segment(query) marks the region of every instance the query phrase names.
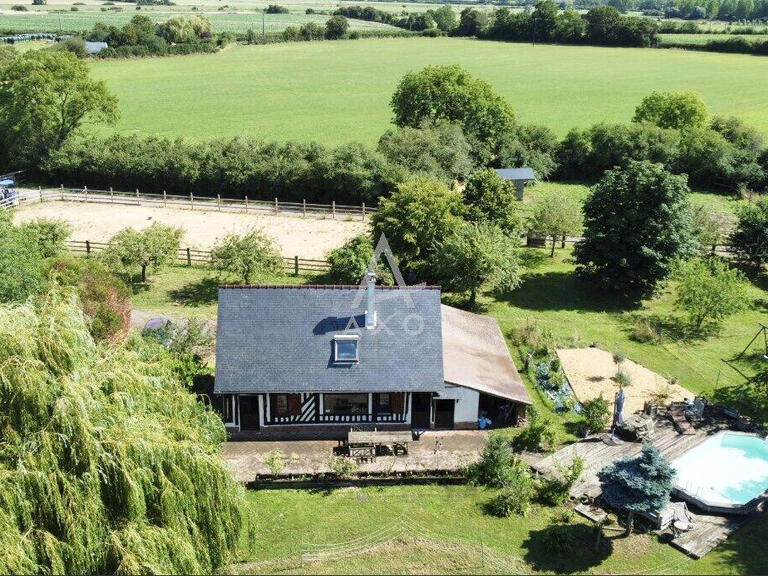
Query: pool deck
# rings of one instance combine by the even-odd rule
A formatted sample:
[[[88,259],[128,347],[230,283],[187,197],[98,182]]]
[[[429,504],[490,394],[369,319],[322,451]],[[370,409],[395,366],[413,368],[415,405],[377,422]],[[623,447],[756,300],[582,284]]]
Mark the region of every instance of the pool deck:
[[[593,499],[601,495],[601,489],[597,474],[604,467],[612,462],[639,454],[642,448],[642,442],[621,442],[613,444],[604,442],[602,437],[594,437],[567,446],[544,458],[522,456],[536,472],[544,476],[554,476],[559,474],[559,468],[569,466],[575,454],[584,460],[584,470],[580,479],[571,490],[572,497],[579,499],[585,495]],[[723,515],[707,514],[690,507],[695,526],[693,530],[673,537],[669,543],[692,558],[700,558],[713,549],[739,528],[759,513],[748,515]],[[680,434],[669,420],[658,420],[651,442],[667,459],[672,460],[724,429],[723,425],[711,424],[695,428],[695,434]]]

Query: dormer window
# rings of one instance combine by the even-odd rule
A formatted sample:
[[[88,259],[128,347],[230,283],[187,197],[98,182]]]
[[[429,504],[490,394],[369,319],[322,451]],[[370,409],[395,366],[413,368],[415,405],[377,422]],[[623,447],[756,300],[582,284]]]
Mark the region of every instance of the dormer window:
[[[359,335],[338,335],[334,337],[334,361],[342,363],[353,363],[359,361],[358,350]]]

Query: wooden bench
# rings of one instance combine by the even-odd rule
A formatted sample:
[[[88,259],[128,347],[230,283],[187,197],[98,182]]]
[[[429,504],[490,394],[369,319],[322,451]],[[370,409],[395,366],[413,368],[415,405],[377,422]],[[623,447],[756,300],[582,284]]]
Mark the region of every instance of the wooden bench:
[[[682,435],[695,435],[696,431],[690,423],[687,418],[682,407],[678,406],[674,406],[670,408],[669,413],[675,426]]]

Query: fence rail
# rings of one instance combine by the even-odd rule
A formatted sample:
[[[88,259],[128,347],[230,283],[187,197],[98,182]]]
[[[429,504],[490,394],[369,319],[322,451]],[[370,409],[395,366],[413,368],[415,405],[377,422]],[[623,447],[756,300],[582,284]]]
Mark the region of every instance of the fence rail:
[[[314,273],[321,273],[327,271],[330,266],[326,260],[302,258],[298,256],[288,257],[283,256],[283,261],[286,272],[298,275],[305,272]],[[201,265],[209,265],[211,261],[211,255],[210,251],[193,248],[185,247],[178,250],[177,261],[188,266]],[[103,251],[108,245],[107,243],[87,240],[67,240],[67,249],[74,253],[84,254],[88,256]]]
[[[302,202],[283,202],[276,198],[272,201],[252,200],[247,197],[240,199],[223,198],[219,195],[212,196],[195,196],[193,192],[187,196],[166,194],[152,194],[142,193],[137,189],[133,192],[79,188],[66,188],[62,186],[57,189],[42,189],[19,192],[19,203],[54,201],[62,201],[137,206],[167,207],[194,210],[213,210],[221,212],[283,214],[309,216],[330,216],[334,219],[339,218],[359,218],[363,221],[376,210],[366,206],[364,202],[359,206],[339,204],[334,201],[329,204],[322,204]]]

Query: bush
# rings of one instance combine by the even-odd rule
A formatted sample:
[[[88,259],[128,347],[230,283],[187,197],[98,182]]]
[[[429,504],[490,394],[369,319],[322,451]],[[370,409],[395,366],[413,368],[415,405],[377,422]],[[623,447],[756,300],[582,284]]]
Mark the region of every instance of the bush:
[[[617,384],[618,384],[622,387],[626,387],[631,386],[632,382],[631,377],[626,371],[619,370],[614,378]]]
[[[361,283],[374,257],[374,248],[370,238],[362,234],[352,238],[340,247],[330,251],[327,256],[330,267],[328,274],[330,281],[335,284],[348,285],[356,285]],[[392,274],[385,262],[376,262],[376,269],[378,283],[393,284]]]
[[[355,460],[351,458],[343,456],[334,456],[328,461],[328,465],[334,475],[339,478],[344,479],[351,477],[358,470],[359,466]]]
[[[130,327],[131,307],[131,292],[124,282],[112,274],[96,260],[76,257],[69,255],[59,257],[47,262],[43,268],[43,274],[49,281],[64,286],[75,288],[84,313],[88,321],[88,329],[94,340],[115,342],[121,339],[127,334]]]
[[[608,422],[610,415],[610,408],[608,402],[601,395],[596,398],[586,401],[582,403],[582,413],[583,421],[581,427],[582,432],[585,436],[591,433],[596,433],[604,430]]]
[[[526,516],[530,510],[531,502],[535,494],[535,488],[527,466],[522,461],[516,460],[513,471],[501,491],[486,504],[487,512],[498,517],[508,517],[512,515]]]
[[[334,40],[343,38],[346,36],[349,26],[347,19],[343,16],[339,15],[335,15],[327,20],[325,26],[325,39]]]
[[[229,234],[217,240],[210,253],[211,266],[217,269],[230,272],[238,276],[245,285],[265,275],[280,273],[284,266],[283,259],[276,244],[273,239],[254,227],[243,235]]]
[[[542,451],[555,449],[555,430],[552,421],[548,418],[542,415],[536,407],[530,406],[528,410],[529,416],[529,425],[522,430],[515,438],[515,446],[521,449],[531,451]]]
[[[28,11],[27,7],[23,5],[13,5],[11,8],[11,10],[15,11],[24,12]]]
[[[538,496],[541,501],[549,505],[561,505],[569,500],[571,490],[580,477],[584,467],[584,463],[581,457],[574,455],[571,464],[567,467],[558,466],[559,477],[542,479],[539,489]]]
[[[270,470],[273,476],[277,476],[286,466],[286,461],[284,455],[278,448],[265,454],[263,458],[264,462]]]
[[[659,344],[662,340],[662,336],[660,332],[651,320],[647,318],[638,318],[634,323],[630,335],[631,339],[637,342],[644,343]]]
[[[505,486],[516,472],[516,461],[510,445],[506,438],[496,433],[491,433],[487,441],[479,462],[470,466],[467,472],[467,477],[471,483],[496,488]]]
[[[277,4],[269,4],[264,11],[268,14],[286,14],[290,12],[288,8]]]

